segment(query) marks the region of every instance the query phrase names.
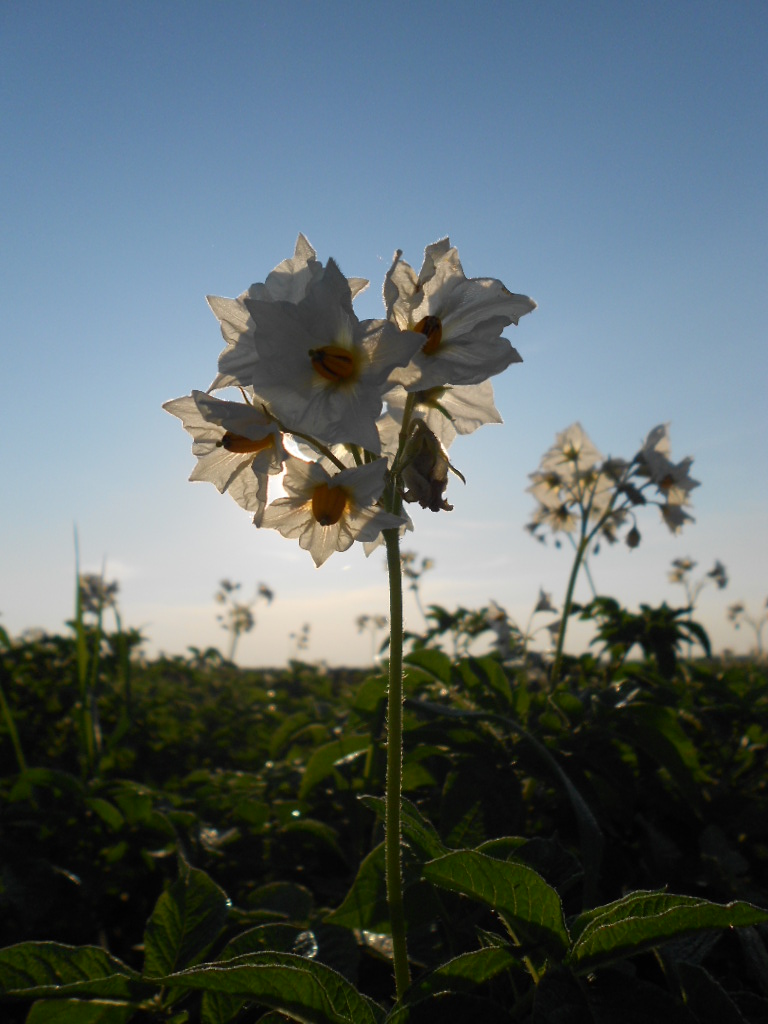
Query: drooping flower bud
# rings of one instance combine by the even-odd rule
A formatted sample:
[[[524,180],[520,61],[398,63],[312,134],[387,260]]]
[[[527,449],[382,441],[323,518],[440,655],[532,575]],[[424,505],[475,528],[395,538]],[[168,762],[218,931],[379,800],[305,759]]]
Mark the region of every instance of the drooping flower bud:
[[[625,538],[625,542],[630,549],[638,548],[641,538],[640,532],[635,525],[627,534]]]

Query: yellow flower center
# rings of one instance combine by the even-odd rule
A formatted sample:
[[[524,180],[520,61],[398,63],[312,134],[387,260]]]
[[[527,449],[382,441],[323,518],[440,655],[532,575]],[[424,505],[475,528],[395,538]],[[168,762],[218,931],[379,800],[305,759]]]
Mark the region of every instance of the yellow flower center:
[[[244,454],[249,453],[256,454],[274,445],[274,438],[272,434],[268,434],[263,439],[253,440],[230,432],[226,432],[217,445],[232,453]]]
[[[347,497],[345,491],[340,487],[331,488],[328,484],[322,483],[314,489],[312,497],[312,513],[317,522],[322,526],[331,526],[336,524],[342,516],[347,504]]]
[[[310,350],[309,354],[315,371],[326,379],[336,382],[349,379],[355,373],[355,360],[352,352],[344,347],[329,345],[316,349]]]
[[[430,315],[421,319],[412,329],[415,332],[424,334],[428,338],[422,348],[422,352],[426,355],[433,355],[438,349],[442,340],[442,324],[440,318],[436,316]]]

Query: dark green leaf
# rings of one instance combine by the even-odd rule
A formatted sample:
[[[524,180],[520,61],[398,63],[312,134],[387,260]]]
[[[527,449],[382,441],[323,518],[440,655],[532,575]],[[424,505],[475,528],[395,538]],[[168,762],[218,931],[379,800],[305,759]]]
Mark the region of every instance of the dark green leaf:
[[[680,980],[687,1007],[694,1013],[699,1024],[745,1024],[745,1020],[730,997],[718,982],[703,968],[697,965],[681,962],[674,966]]]
[[[220,955],[216,958],[216,962],[231,960],[244,954],[258,952],[293,952],[298,937],[301,933],[301,928],[292,925],[276,923],[261,925],[242,933],[228,943]],[[216,991],[206,991],[203,995],[201,1011],[204,1024],[225,1024],[233,1020],[245,1001],[243,998]]]
[[[751,925],[768,921],[768,912],[745,902],[734,902],[723,906],[700,898],[650,891],[632,893],[613,903],[593,909],[581,915],[571,926],[573,944],[566,961],[578,972],[583,974],[598,966],[642,951],[671,939],[703,930]]]
[[[305,769],[299,793],[300,798],[304,799],[318,783],[332,775],[336,766],[349,761],[360,755],[370,747],[370,736],[352,734],[317,748],[310,757]]]
[[[410,652],[403,660],[409,665],[419,668],[439,681],[449,685],[451,681],[452,663],[448,655],[441,650],[424,648]]]
[[[389,910],[386,901],[384,847],[380,844],[371,851],[361,862],[356,878],[341,905],[325,917],[328,922],[344,927],[389,934],[390,930]]]
[[[508,948],[498,947],[488,947],[460,955],[421,977],[410,988],[402,1000],[402,1005],[409,1005],[442,991],[470,992],[478,986],[515,966],[520,963]]]
[[[145,977],[155,977],[167,974],[198,961],[221,931],[227,917],[229,902],[224,892],[202,870],[183,867],[179,878],[158,900],[147,924],[144,937],[145,951]]]
[[[138,1006],[118,1002],[88,1001],[64,999],[39,1001],[33,1004],[24,1024],[125,1024],[133,1018],[138,1011]]]
[[[261,887],[249,896],[247,903],[248,908],[260,911],[271,916],[294,922],[301,922],[306,920],[311,912],[313,904],[312,894],[305,887],[295,883],[287,882],[273,882]]]
[[[51,942],[27,942],[0,950],[0,996],[49,997],[79,996],[109,999],[131,999],[143,996],[155,989],[143,983],[139,974],[101,948],[90,946],[74,947]]]
[[[448,851],[434,827],[411,801],[403,798],[401,808],[402,833],[404,837],[412,847],[425,859],[433,859],[441,856]],[[385,799],[366,795],[361,797],[361,802],[373,810],[383,822],[385,814]]]
[[[467,659],[467,664],[474,674],[478,678],[485,688],[493,692],[502,698],[502,704],[506,706],[510,705],[512,700],[512,693],[509,680],[500,663],[494,658],[487,656],[479,658],[474,656]]]
[[[324,965],[297,955],[266,952],[246,955],[230,961],[204,965],[167,976],[161,981],[177,990],[193,989],[236,996],[279,1011],[304,1024],[382,1024],[385,1014],[376,1003],[362,995],[341,975]]]
[[[525,941],[541,942],[554,953],[561,954],[568,948],[569,940],[563,917],[562,906],[557,892],[536,872],[525,864],[496,860],[478,851],[455,851],[427,864],[423,868],[424,877],[433,884],[467,896],[488,906],[505,917]]]
[[[118,831],[124,825],[124,817],[115,805],[102,798],[94,797],[86,800],[86,804],[89,809],[95,813],[114,831]]]

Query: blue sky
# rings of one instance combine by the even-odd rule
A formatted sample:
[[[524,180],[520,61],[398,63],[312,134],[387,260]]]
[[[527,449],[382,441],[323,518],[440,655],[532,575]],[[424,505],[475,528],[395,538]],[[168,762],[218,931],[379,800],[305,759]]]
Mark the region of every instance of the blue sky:
[[[381,282],[396,247],[418,268],[424,245],[449,234],[469,275],[492,276],[540,303],[509,335],[525,360],[494,381],[504,424],[458,440],[450,452],[468,484],[451,483],[452,513],[417,515],[408,546],[437,563],[424,582],[424,601],[478,608],[493,597],[524,621],[542,585],[561,600],[569,571],[568,551],[537,545],[523,529],[533,507],[526,481],[557,432],[578,419],[603,453],[631,457],[651,427],[670,420],[674,458],[694,456],[693,525],[673,538],[651,509],[643,510],[641,548],[604,550],[592,566],[598,589],[625,602],[682,603],[683,592],[665,581],[671,559],[690,554],[706,571],[718,557],[732,576],[727,591],[704,590],[698,611],[717,645],[745,649],[750,638],[725,623],[726,604],[743,599],[756,613],[768,595],[766,358],[768,7],[758,2],[413,3],[28,2],[0,6],[0,308],[7,431],[1,451],[0,621],[13,632],[35,626],[58,630],[71,612],[74,583],[73,523],[78,526],[83,566],[120,580],[124,622],[143,629],[156,651],[224,643],[212,597],[220,578],[269,583],[278,597],[240,648],[243,663],[280,664],[291,652],[290,632],[311,623],[310,657],[346,664],[368,659],[369,641],[355,632],[355,615],[386,611],[384,560],[353,548],[316,571],[307,553],[270,531],[256,531],[246,514],[208,485],[186,482],[194,463],[188,437],[160,405],[211,382],[222,342],[204,295],[237,295],[289,254],[302,230],[324,260],[335,256],[346,274],[372,280],[356,304],[360,317],[382,316]]]

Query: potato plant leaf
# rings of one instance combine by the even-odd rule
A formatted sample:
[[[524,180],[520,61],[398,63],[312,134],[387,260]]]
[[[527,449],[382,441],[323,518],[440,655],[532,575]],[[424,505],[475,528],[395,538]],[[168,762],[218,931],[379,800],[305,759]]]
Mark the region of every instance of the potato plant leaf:
[[[336,766],[350,761],[367,750],[370,745],[370,736],[352,734],[316,748],[309,759],[304,772],[299,793],[300,799],[305,799],[315,786],[333,773]]]
[[[216,958],[217,962],[230,960],[243,954],[268,951],[292,952],[302,931],[299,927],[280,923],[272,923],[258,926],[240,934],[230,941]],[[244,1001],[242,998],[215,991],[205,991],[203,996],[201,1009],[203,1024],[224,1024],[235,1019]]]
[[[265,952],[245,955],[231,960],[202,965],[164,977],[161,982],[177,990],[193,989],[208,992],[216,992],[242,998],[268,1008],[278,1010],[293,1020],[308,1024],[383,1024],[384,1012],[376,1003],[359,993],[344,977],[325,965],[308,958],[288,953]]]
[[[34,1003],[26,1018],[25,1024],[125,1024],[133,1018],[138,1011],[138,1006],[120,1002],[94,1000],[88,1001],[69,999],[60,1000],[44,1000]]]
[[[505,917],[520,934],[524,941],[542,942],[551,952],[562,956],[568,948],[569,939],[564,920],[561,901],[555,889],[548,885],[536,871],[524,864],[498,860],[474,850],[464,850],[450,853],[424,865],[423,875],[431,883],[469,897],[488,906]]]
[[[452,676],[452,663],[450,658],[445,652],[432,648],[422,648],[409,652],[403,660],[409,665],[422,670],[440,682],[450,684]]]
[[[442,841],[437,831],[428,819],[423,816],[415,804],[404,798],[401,807],[401,816],[403,836],[413,849],[425,859],[433,859],[441,856],[449,851]],[[374,811],[383,822],[385,819],[385,802],[383,798],[366,795],[360,798],[362,803]]]
[[[144,976],[153,978],[171,973],[202,959],[206,950],[220,933],[227,917],[229,902],[224,892],[201,870],[183,866],[178,879],[158,900],[147,924],[144,935],[145,953]]]
[[[459,955],[420,977],[409,989],[401,1001],[393,1010],[387,1019],[388,1023],[399,1019],[398,1012],[439,993],[447,991],[473,993],[478,986],[502,973],[520,962],[508,948],[495,946],[480,949]]]
[[[704,930],[753,925],[768,921],[768,912],[745,902],[733,902],[725,905],[713,903],[697,897],[675,895],[657,891],[638,891],[630,894],[610,904],[592,909],[579,916],[571,927],[573,943],[566,960],[577,973],[586,973],[597,967],[661,944],[668,940]]]
[[[154,986],[147,986],[138,973],[99,947],[89,946],[74,947],[52,942],[28,942],[0,949],[0,997],[12,996],[32,998],[88,997],[129,1001],[154,992]]]

